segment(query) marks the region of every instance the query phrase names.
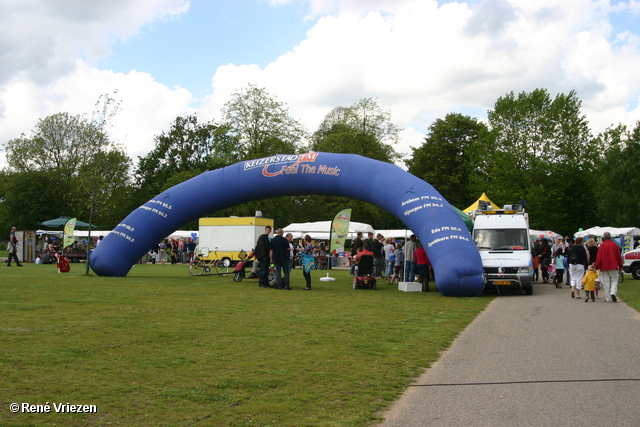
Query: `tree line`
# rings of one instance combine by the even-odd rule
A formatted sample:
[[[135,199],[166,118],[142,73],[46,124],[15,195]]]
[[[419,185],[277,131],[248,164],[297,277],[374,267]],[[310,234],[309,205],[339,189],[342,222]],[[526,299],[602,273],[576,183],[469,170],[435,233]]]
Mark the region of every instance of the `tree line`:
[[[156,136],[154,149],[134,163],[126,154],[124,148],[109,138],[110,120],[120,109],[114,95],[100,97],[91,118],[62,112],[39,120],[33,131],[4,143],[7,165],[0,173],[0,222],[4,228],[35,229],[36,223],[66,214],[111,230],[134,209],[168,188],[205,172],[247,160],[281,154],[314,151],[357,154],[385,162],[404,164],[409,172],[433,185],[452,205],[464,210],[484,192],[499,205],[524,202],[533,229],[550,229],[565,235],[594,225],[629,226],[640,225],[635,171],[640,167],[640,121],[631,129],[621,124],[613,125],[597,136],[592,135],[586,117],[580,113],[581,101],[574,91],[552,97],[545,89],[502,95],[488,113],[487,123],[455,112],[432,122],[421,146],[404,159],[395,150],[401,129],[393,123],[390,112],[381,108],[377,102],[367,97],[350,106],[339,106],[331,110],[312,134],[289,114],[288,107],[264,89],[251,84],[233,94],[221,111],[221,121],[201,122],[195,114],[176,117],[169,129]],[[256,210],[275,220],[276,225],[329,219],[340,209],[350,206],[356,221],[371,223],[376,229],[403,228],[402,221],[368,203],[342,197],[319,195],[307,195],[254,201],[215,212],[211,216],[252,216]],[[241,191],[228,182],[220,191]],[[182,227],[197,230],[197,220]]]

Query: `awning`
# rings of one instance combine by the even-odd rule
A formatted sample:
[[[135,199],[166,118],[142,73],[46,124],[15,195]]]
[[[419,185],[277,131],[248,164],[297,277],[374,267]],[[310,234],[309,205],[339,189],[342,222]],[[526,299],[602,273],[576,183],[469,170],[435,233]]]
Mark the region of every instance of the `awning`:
[[[308,234],[315,239],[328,239],[331,231],[331,221],[316,221],[318,222],[297,223],[293,223],[282,229],[286,233],[292,233],[295,238],[300,238],[307,234]],[[351,239],[354,238],[357,232],[361,232],[364,234],[375,231],[371,225],[359,222],[350,221],[349,226],[349,234],[347,238]]]
[[[640,228],[634,227],[602,227],[596,226],[591,228],[575,233],[574,237],[581,237],[594,236],[601,237],[605,232],[609,232],[612,237],[617,237],[623,235],[640,236]]]

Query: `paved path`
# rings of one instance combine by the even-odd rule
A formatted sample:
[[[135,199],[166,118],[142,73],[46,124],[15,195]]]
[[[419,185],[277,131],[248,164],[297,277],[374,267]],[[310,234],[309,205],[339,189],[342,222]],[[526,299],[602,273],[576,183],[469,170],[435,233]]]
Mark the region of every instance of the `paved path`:
[[[534,285],[534,296],[515,294],[497,298],[468,327],[434,365],[423,374],[384,415],[385,420],[381,425],[385,427],[430,426],[640,426],[640,314],[628,306],[619,298],[617,303],[605,303],[602,291],[596,302],[572,299],[567,288],[557,289],[552,285]]]

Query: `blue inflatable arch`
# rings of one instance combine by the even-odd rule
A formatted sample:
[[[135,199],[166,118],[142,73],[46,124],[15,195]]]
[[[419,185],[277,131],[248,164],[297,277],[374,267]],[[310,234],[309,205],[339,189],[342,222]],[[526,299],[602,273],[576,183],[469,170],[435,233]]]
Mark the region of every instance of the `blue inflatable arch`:
[[[399,218],[415,233],[423,244],[434,268],[436,282],[441,293],[450,296],[472,296],[480,294],[484,288],[483,271],[480,255],[465,225],[457,212],[431,185],[394,165],[355,155],[313,152],[299,155],[279,155],[248,161],[204,173],[167,190],[135,210],[106,236],[90,257],[91,269],[100,276],[126,276],[132,267],[151,247],[183,225],[214,211],[250,201],[280,196],[315,194],[344,196],[368,202],[380,207]]]

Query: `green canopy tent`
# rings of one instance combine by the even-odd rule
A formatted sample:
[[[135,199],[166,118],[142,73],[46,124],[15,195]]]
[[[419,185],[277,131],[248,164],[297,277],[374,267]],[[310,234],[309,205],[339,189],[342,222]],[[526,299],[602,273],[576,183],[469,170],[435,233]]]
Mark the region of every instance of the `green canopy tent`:
[[[474,224],[473,221],[469,215],[456,207],[454,207],[461,218],[470,232],[472,232]]]
[[[61,228],[65,226],[65,225],[71,217],[63,216],[58,218],[38,223],[36,225],[41,225],[46,227],[55,228]],[[96,226],[92,226],[88,223],[76,219],[76,227],[87,228],[93,228]]]

